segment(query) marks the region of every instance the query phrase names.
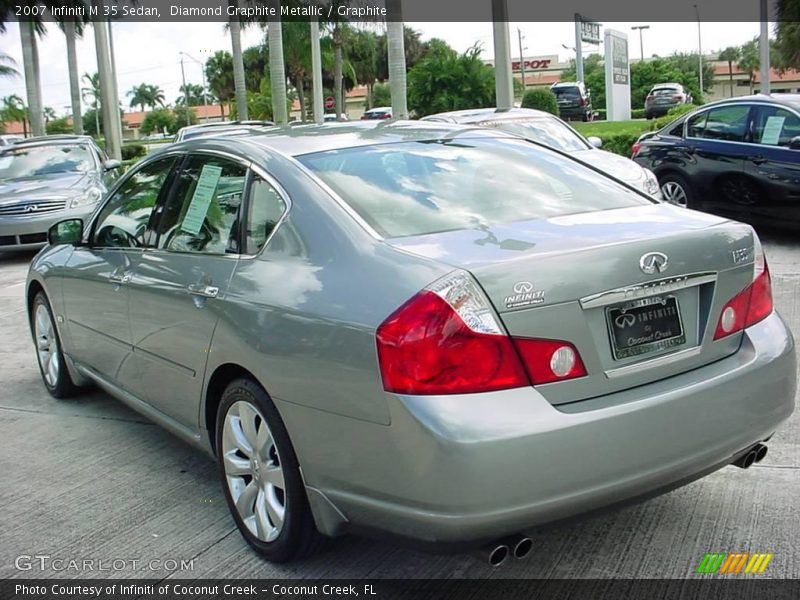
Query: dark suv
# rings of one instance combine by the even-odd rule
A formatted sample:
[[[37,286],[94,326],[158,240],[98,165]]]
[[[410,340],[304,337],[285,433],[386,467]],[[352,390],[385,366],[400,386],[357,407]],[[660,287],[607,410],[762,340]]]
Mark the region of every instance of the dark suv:
[[[565,120],[574,120],[591,121],[593,113],[590,92],[582,82],[561,82],[551,85],[551,90],[556,97],[559,110],[559,116]]]
[[[726,214],[749,220],[800,224],[800,94],[777,94],[751,96],[725,100],[707,105],[674,121],[653,135],[643,136],[634,146],[632,159],[656,173],[665,200],[680,205]]]

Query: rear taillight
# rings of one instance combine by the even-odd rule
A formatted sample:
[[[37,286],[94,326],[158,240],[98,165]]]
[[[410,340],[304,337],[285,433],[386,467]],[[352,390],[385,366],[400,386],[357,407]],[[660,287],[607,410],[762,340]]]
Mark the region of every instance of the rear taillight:
[[[675,100],[681,100],[681,102],[684,98],[685,97],[681,94],[677,94],[673,96],[674,101]]]
[[[654,98],[655,97],[651,94],[649,94],[646,98],[646,100],[650,100]]]
[[[386,319],[378,328],[376,337],[379,362],[384,389],[390,392],[419,395],[477,393],[553,382],[584,376],[586,372],[577,349],[568,342],[541,339],[513,338],[507,336],[497,321],[486,297],[467,273],[456,271],[433,284],[413,297]]]
[[[585,106],[586,104],[586,102],[584,98],[580,98],[579,101],[579,105],[581,106]]]
[[[585,376],[586,371],[577,349],[571,344],[564,341],[545,339],[514,338],[514,343],[522,359],[529,376],[533,384],[542,384]]]
[[[757,323],[764,319],[772,313],[774,307],[771,286],[771,280],[768,265],[760,242],[754,233],[755,245],[755,255],[753,280],[749,285],[736,295],[723,307],[715,332],[714,339],[719,339],[740,331]]]
[[[531,385],[511,341],[498,324],[482,292],[466,273],[457,272],[436,282],[410,299],[381,324],[377,331],[377,350],[384,388],[390,392],[409,394],[459,394],[491,391]]]
[[[631,158],[635,158],[638,154],[641,148],[641,142],[637,141],[632,145],[631,150]]]
[[[392,115],[388,113],[384,113],[378,118],[382,120],[387,119],[391,119],[392,117]]]

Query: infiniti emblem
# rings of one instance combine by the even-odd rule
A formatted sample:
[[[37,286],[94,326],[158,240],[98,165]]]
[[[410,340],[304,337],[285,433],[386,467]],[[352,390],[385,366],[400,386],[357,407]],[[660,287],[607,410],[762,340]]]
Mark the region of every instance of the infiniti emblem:
[[[522,294],[531,292],[533,289],[533,284],[527,281],[521,281],[516,283],[513,287],[513,291],[517,294]]]
[[[624,313],[619,315],[615,319],[615,323],[618,328],[623,329],[632,326],[636,321],[635,315],[629,314]]]
[[[660,252],[651,252],[643,255],[640,259],[639,264],[642,271],[647,274],[662,273],[668,268],[668,256]]]
[[[38,210],[38,206],[36,205],[29,205],[25,207],[25,212],[34,212]]]

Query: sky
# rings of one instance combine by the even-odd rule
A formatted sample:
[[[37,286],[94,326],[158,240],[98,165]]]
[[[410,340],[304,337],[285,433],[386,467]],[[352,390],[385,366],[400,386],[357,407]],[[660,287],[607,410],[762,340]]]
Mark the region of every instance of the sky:
[[[140,83],[154,84],[163,89],[168,103],[173,103],[178,96],[181,83],[180,52],[186,53],[201,62],[217,50],[230,50],[231,42],[223,23],[127,23],[114,23],[113,31],[120,100],[126,107],[129,102],[126,92]],[[639,57],[639,36],[629,28],[633,25],[650,25],[643,33],[645,57],[695,51],[698,46],[697,23],[684,23],[604,23],[602,27],[630,33],[630,54],[633,59]],[[46,36],[39,44],[44,106],[52,107],[59,116],[69,114],[69,85],[66,67],[66,44],[60,30],[51,25]],[[518,29],[522,32],[525,57],[557,54],[563,61],[574,56],[574,51],[561,45],[574,46],[574,25],[570,23],[510,23],[511,55],[517,59],[519,55]],[[488,59],[493,58],[492,23],[406,23],[422,33],[423,40],[433,37],[442,38],[458,51],[463,51],[477,42],[483,46],[483,56]],[[728,46],[741,44],[757,36],[759,32],[759,23],[702,23],[701,30],[704,53],[720,50]],[[93,73],[97,70],[93,33],[91,28],[77,44],[79,73]],[[8,23],[6,32],[0,35],[0,51],[16,60],[18,69],[22,73],[22,54],[17,23]],[[25,99],[24,79],[20,77],[0,79],[0,98],[14,93]],[[201,65],[186,57],[184,66],[187,83],[201,84]],[[257,27],[243,31],[243,48],[260,43],[263,34]],[[585,55],[589,47],[584,45]]]

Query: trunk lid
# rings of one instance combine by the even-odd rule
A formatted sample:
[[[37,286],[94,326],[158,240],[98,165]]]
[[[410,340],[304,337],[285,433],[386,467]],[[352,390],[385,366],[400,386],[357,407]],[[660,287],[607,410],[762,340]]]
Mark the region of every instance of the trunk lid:
[[[565,340],[577,347],[588,373],[587,377],[536,386],[552,403],[557,404],[599,396],[641,385],[713,362],[733,353],[739,348],[741,333],[713,342],[713,333],[723,305],[752,280],[753,238],[750,226],[667,205],[655,205],[496,225],[482,230],[464,230],[389,240],[394,246],[469,270],[483,288],[511,336]],[[664,270],[647,273],[639,263],[648,255],[646,269],[667,258]],[[626,323],[626,312],[636,316],[636,325]]]

